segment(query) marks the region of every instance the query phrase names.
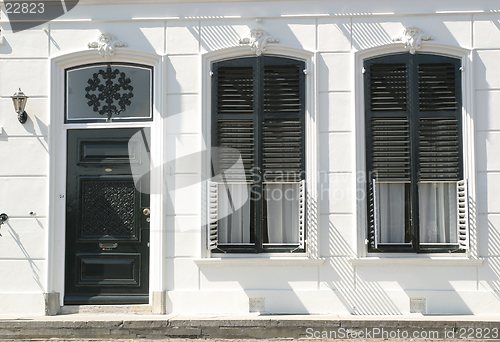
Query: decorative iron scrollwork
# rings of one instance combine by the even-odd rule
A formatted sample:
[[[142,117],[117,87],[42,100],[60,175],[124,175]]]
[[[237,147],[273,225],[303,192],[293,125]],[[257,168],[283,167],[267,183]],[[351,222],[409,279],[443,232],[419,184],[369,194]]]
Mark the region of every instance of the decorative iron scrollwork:
[[[134,239],[136,234],[135,204],[137,200],[134,182],[126,180],[82,180],[81,187],[82,199],[81,230],[80,235],[84,238],[111,236],[117,238]]]
[[[96,73],[87,81],[88,85],[85,89],[86,91],[86,97],[88,106],[101,115],[106,115],[108,121],[111,121],[111,118],[118,115],[131,105],[131,99],[134,95],[132,91],[134,89],[131,83],[131,79],[124,73],[115,68],[114,70],[109,64],[105,70],[101,69]]]

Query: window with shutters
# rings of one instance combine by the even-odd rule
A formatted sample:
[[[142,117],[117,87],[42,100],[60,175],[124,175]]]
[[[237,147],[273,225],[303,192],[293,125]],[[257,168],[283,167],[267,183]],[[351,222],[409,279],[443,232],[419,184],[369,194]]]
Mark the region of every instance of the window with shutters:
[[[445,252],[462,251],[468,248],[468,208],[467,184],[463,170],[461,81],[460,60],[438,55],[404,53],[365,60],[364,66],[365,98],[368,232],[367,243],[369,252]]]
[[[208,243],[211,250],[226,252],[256,253],[265,252],[292,252],[305,250],[305,73],[305,62],[293,59],[267,56],[239,58],[212,63],[212,109],[211,126],[212,158],[212,179],[208,184]]]

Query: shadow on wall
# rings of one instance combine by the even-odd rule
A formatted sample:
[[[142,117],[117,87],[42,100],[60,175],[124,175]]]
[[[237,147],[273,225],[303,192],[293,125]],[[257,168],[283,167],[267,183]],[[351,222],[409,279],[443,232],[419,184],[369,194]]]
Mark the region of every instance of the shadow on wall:
[[[488,256],[486,265],[482,266],[486,268],[485,276],[480,278],[480,281],[486,281],[489,287],[493,292],[496,298],[500,301],[500,233],[490,220],[488,220]]]
[[[393,44],[393,37],[389,36],[385,29],[378,23],[356,23],[356,39],[354,39],[354,33],[350,30],[354,31],[350,24],[344,24],[338,25],[344,34],[348,37],[352,35],[353,39],[351,39],[353,48],[359,51],[372,47],[379,46],[383,46]]]
[[[32,277],[34,281],[38,287],[42,292],[45,292],[44,287],[40,278],[40,275],[42,271],[31,256],[28,250],[24,245],[18,233],[17,233],[9,222],[6,222],[7,227],[9,228],[8,231],[10,235],[13,240],[17,245],[24,256],[25,260],[28,264],[32,272]],[[43,230],[43,225],[39,220],[35,218],[35,219],[39,227]]]
[[[329,239],[328,243],[330,255],[342,255],[338,257],[329,257],[327,266],[334,274],[333,279],[324,281],[325,285],[336,293],[346,309],[353,315],[399,315],[403,313],[400,310],[376,279],[369,281],[364,281],[362,286],[356,285],[356,270],[351,261],[356,257],[356,253],[349,247],[349,243],[344,239],[339,230],[332,222],[328,222],[329,234]]]
[[[199,35],[190,28],[191,32],[194,36],[198,36],[204,49],[207,51],[214,51],[231,47],[237,46],[240,38],[242,38],[232,26],[233,25],[200,25],[200,31]],[[202,35],[207,37],[204,39],[202,39]]]
[[[301,19],[292,19],[288,18],[286,22],[279,20],[265,20],[261,21],[251,20],[221,18],[224,22],[213,21],[219,17],[211,17],[209,18],[201,18],[199,38],[201,43],[201,47],[206,51],[215,51],[240,46],[240,39],[250,37],[250,30],[260,28],[267,32],[272,37],[279,38],[281,45],[298,49],[304,49],[304,44],[297,37],[295,33],[290,29],[290,25],[302,23]],[[197,36],[194,28],[190,27],[192,35]],[[248,45],[248,55],[254,54]]]
[[[267,266],[261,265],[236,265],[200,266],[200,275],[203,275],[210,284],[210,288],[225,291],[238,290],[243,290],[249,299],[249,312],[261,310],[252,310],[251,305],[251,299],[263,299],[265,303],[262,302],[261,313],[284,314],[307,314],[311,313],[305,306],[295,292],[297,288],[302,283],[313,283],[317,275],[317,267],[309,266],[297,266],[292,264],[282,265],[271,265]],[[315,288],[312,285],[310,289]]]

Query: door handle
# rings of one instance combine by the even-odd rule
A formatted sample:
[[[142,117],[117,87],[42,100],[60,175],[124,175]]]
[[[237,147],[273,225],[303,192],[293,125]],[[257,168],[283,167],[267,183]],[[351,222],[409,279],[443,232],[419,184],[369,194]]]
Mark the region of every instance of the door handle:
[[[104,251],[107,251],[112,250],[118,247],[118,243],[99,243],[99,248]]]
[[[144,208],[143,211],[143,215],[146,216],[150,216],[151,210],[150,212],[150,208]]]

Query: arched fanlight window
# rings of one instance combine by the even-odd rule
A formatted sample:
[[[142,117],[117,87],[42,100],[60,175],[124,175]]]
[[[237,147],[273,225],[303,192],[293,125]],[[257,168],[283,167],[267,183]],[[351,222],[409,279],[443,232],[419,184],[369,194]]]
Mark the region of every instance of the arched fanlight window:
[[[66,88],[65,99],[65,122],[69,123],[76,122],[91,122],[132,121],[143,121],[152,120],[152,67],[125,63],[105,63],[80,66],[68,69],[65,73]]]

